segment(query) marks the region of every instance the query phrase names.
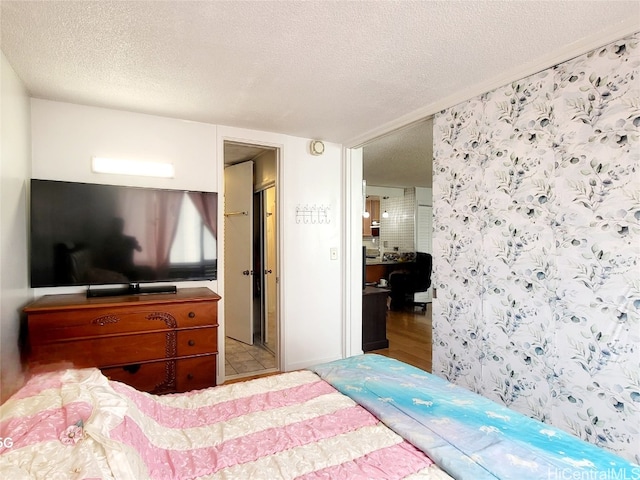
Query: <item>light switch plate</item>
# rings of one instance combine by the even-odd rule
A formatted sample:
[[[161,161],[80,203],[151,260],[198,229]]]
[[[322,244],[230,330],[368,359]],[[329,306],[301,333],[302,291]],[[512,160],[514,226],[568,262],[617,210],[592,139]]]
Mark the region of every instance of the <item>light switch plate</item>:
[[[337,260],[338,258],[338,251],[336,247],[332,247],[331,249],[330,247],[330,259],[333,260]]]

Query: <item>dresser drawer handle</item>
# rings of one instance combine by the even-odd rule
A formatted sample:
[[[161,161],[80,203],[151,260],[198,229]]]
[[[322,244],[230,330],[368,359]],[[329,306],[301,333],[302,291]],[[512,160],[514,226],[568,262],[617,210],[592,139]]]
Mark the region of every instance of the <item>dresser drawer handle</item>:
[[[193,346],[195,345],[195,341],[191,339],[189,341],[188,339],[188,344],[189,346]]]
[[[141,364],[130,364],[132,365],[127,365],[122,367],[123,370],[131,374],[136,374],[139,370],[141,366]]]
[[[189,312],[188,315],[189,318],[195,318],[196,315],[195,312]]]
[[[189,380],[193,380],[194,377],[193,374],[189,373],[188,375],[187,373],[187,379]]]

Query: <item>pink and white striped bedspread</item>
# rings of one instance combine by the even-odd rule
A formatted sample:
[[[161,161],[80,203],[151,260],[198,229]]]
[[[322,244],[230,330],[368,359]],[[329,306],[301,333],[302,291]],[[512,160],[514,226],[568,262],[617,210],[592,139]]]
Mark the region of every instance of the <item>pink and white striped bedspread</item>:
[[[35,377],[1,407],[0,431],[3,438],[11,438],[11,447],[0,447],[0,475],[4,478],[69,479],[73,478],[136,479],[273,479],[284,478],[389,479],[412,478],[444,479],[449,477],[421,452],[378,421],[373,415],[309,371],[293,372],[246,382],[177,395],[155,396],[140,392],[124,384],[108,381],[96,368],[45,374]]]

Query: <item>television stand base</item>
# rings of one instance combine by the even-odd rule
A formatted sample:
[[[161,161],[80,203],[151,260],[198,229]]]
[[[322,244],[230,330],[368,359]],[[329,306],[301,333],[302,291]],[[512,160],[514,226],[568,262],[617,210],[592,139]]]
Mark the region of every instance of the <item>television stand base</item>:
[[[114,288],[94,289],[88,288],[86,294],[87,298],[104,297],[114,296],[131,295],[159,294],[176,293],[177,289],[175,285],[154,285],[141,287],[139,283],[132,283],[127,286]]]

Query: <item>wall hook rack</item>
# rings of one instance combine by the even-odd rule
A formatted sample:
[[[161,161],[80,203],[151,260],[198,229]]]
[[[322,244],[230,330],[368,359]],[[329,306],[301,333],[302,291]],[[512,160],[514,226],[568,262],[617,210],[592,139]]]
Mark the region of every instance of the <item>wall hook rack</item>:
[[[330,205],[317,205],[315,204],[311,205],[307,204],[303,205],[300,204],[296,206],[296,223],[301,224],[328,224],[331,222],[329,213],[330,209]]]

